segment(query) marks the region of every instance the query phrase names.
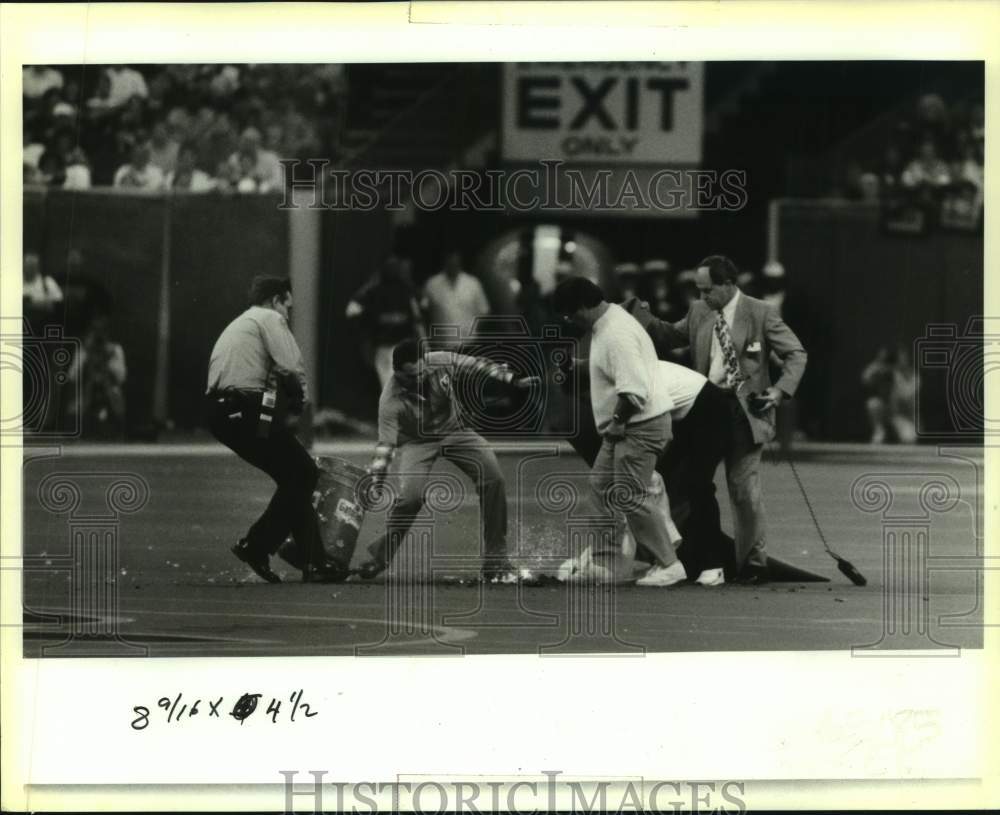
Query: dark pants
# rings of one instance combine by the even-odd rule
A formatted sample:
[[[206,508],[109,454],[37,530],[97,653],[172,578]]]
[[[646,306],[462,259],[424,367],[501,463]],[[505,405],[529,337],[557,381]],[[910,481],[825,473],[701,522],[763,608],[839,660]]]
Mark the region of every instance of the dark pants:
[[[684,418],[675,423],[675,437],[657,468],[663,477],[670,503],[672,517],[684,537],[683,552],[678,552],[690,574],[697,574],[704,569],[723,568],[732,545],[732,538],[723,534],[714,480],[716,470],[725,457],[729,445],[730,396],[708,381]]]
[[[237,397],[208,397],[208,425],[213,435],[248,463],[263,471],[275,481],[277,488],[266,510],[250,528],[246,536],[251,553],[272,555],[291,533],[302,557],[317,565],[323,563],[323,551],[317,516],[312,503],[313,492],[318,479],[319,471],[313,459],[289,429],[276,419],[266,438],[258,438],[256,416],[244,399]],[[242,410],[243,416],[229,418]]]

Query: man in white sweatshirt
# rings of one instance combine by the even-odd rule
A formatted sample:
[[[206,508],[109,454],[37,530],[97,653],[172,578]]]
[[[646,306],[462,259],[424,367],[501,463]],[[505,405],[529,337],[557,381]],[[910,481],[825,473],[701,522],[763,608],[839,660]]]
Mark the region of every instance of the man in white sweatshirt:
[[[599,504],[617,520],[626,520],[635,540],[653,554],[655,561],[649,572],[640,579],[639,585],[666,587],[687,579],[686,573],[669,540],[666,521],[648,490],[657,461],[670,443],[672,403],[663,377],[658,375],[659,362],[652,341],[639,322],[619,306],[607,302],[600,287],[584,277],[572,277],[559,285],[553,295],[553,309],[569,322],[592,334],[589,362],[590,396],[596,426],[603,440],[592,470],[590,483]],[[624,527],[620,522],[614,535],[601,541],[593,550],[595,576],[610,582],[631,580],[634,553],[623,549]]]

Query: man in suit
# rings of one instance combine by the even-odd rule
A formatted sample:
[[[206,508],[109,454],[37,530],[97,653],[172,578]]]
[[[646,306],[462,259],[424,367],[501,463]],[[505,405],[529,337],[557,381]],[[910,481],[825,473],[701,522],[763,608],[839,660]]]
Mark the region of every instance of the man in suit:
[[[775,437],[775,407],[794,395],[806,367],[807,354],[796,336],[781,319],[774,306],[742,293],[735,283],[740,272],[726,256],[715,255],[706,258],[697,266],[696,284],[702,299],[693,303],[686,317],[674,324],[656,319],[643,304],[633,301],[625,306],[642,323],[653,340],[662,359],[671,348],[690,346],[694,368],[726,392],[729,408],[729,426],[718,430],[729,435],[725,463],[728,489],[734,516],[737,564],[748,582],[764,582],[767,578],[766,529],[760,481],[760,465],[763,445]],[[773,356],[780,365],[781,374],[776,383],[771,382],[769,366]]]

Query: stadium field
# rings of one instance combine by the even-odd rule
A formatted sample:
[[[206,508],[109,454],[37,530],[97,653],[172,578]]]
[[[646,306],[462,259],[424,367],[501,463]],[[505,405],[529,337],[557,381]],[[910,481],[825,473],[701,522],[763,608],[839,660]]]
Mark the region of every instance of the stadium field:
[[[824,551],[787,462],[765,458],[764,479],[772,556],[825,577],[829,582],[783,582],[757,586],[587,589],[573,585],[487,586],[459,582],[476,570],[479,507],[455,469],[442,463],[435,509],[420,526],[427,550],[413,546],[401,552],[389,579],[369,584],[301,584],[299,575],[274,558],[287,583],[264,585],[228,549],[270,498],[272,483],[217,444],[184,445],[70,446],[47,458],[40,447],[26,455],[23,476],[25,655],[31,657],[111,654],[187,657],[214,656],[597,653],[883,648],[908,649],[982,646],[983,615],[977,554],[976,463],[948,457],[932,447],[807,446],[796,451],[796,466],[830,546],[868,578],[867,587],[852,586]],[[511,505],[509,544],[516,565],[551,575],[570,550],[570,530],[589,509],[585,499],[573,510],[560,500],[586,485],[586,468],[566,445],[497,445]],[[73,537],[89,529],[117,538],[117,561],[108,564],[102,605],[89,604],[74,624],[74,571],[69,558]],[[92,518],[108,511],[102,492],[122,473],[134,474],[149,486],[146,504],[110,526]],[[81,486],[79,505],[73,512],[43,507],[39,490],[62,477]],[[321,443],[315,452],[365,464],[371,451],[368,444]],[[382,531],[383,513],[368,513],[358,550]],[[851,492],[859,478],[869,487],[863,499]],[[884,488],[892,493],[888,508],[878,509]],[[730,528],[727,501],[722,498],[724,528]],[[927,485],[944,483],[948,495]],[[886,555],[895,566],[886,574]]]

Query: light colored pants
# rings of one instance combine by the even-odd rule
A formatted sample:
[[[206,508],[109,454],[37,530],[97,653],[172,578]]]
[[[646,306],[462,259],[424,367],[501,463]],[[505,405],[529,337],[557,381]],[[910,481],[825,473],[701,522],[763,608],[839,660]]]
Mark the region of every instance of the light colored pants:
[[[766,538],[766,522],[760,474],[763,445],[755,442],[747,419],[735,397],[730,397],[730,408],[732,416],[731,441],[724,460],[728,491],[733,515],[737,567],[741,569],[745,565],[767,567]]]
[[[437,440],[409,442],[399,448],[389,478],[396,498],[388,514],[386,532],[368,547],[372,557],[384,563],[389,563],[424,505],[426,488],[431,480],[431,471],[437,459],[443,457],[452,463],[472,481],[479,499],[481,512],[480,535],[480,552],[486,560],[506,561],[507,507],[505,481],[495,454],[487,441],[473,431],[461,431]]]
[[[661,565],[668,566],[676,561],[677,557],[670,543],[665,517],[658,505],[660,499],[649,491],[656,463],[671,440],[671,420],[669,412],[657,417],[627,426],[624,438],[617,440],[605,438],[593,466],[590,482],[598,504],[617,521],[614,539],[594,549],[594,558],[612,560],[611,568],[617,573],[627,574],[634,559],[634,546],[630,551],[623,546],[626,521],[636,542],[646,547]]]

